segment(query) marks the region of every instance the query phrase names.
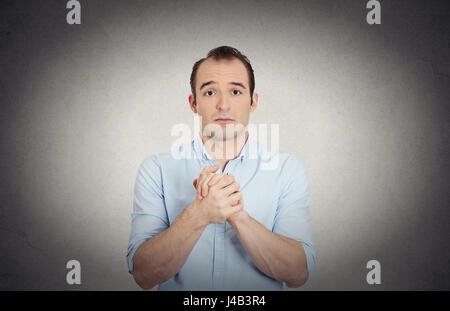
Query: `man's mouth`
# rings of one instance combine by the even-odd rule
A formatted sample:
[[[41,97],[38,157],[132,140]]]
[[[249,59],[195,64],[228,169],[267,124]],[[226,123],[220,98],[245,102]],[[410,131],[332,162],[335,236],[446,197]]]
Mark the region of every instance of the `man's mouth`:
[[[215,122],[219,123],[220,124],[225,124],[233,122],[233,119],[229,118],[218,118],[214,120],[216,121]]]

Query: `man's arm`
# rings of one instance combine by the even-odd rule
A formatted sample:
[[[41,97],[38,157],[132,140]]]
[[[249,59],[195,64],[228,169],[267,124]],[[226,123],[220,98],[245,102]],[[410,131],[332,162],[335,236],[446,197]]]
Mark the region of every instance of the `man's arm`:
[[[141,244],[135,253],[133,260],[134,264],[133,276],[137,284],[144,289],[149,289],[169,279],[179,271],[207,225],[204,217],[200,217],[196,200],[190,205],[185,210],[173,223],[170,227],[161,233]]]
[[[216,223],[225,221],[229,216],[243,209],[243,204],[239,203],[242,197],[238,185],[230,175],[223,178],[215,185],[210,188],[210,196],[201,200],[197,199],[186,208],[184,212],[180,214],[170,227],[140,245],[136,251],[133,258],[133,275],[137,284],[144,289],[149,289],[169,279],[180,270],[206,226],[210,223]]]
[[[303,246],[297,241],[276,233],[272,232],[247,214],[244,209],[230,216],[227,220],[233,228],[258,269],[267,275],[282,282],[286,282],[292,287],[298,287],[304,284],[308,280],[307,262],[306,255]],[[198,194],[204,189],[204,186],[213,185],[225,175],[221,174],[217,175],[210,174],[201,178],[198,185],[194,184],[197,188]]]
[[[305,252],[302,245],[297,241],[272,232],[247,214],[244,210],[243,210],[228,218],[228,221],[237,234],[241,242],[257,267],[265,274],[282,282],[286,282],[293,287],[298,287],[304,284],[308,278],[307,264]]]
[[[312,244],[312,237],[310,236],[308,203],[309,193],[304,166],[294,157],[291,162],[289,171],[292,176],[281,197],[280,203],[280,209],[273,232],[269,230],[250,216],[243,210],[230,216],[227,220],[233,228],[258,269],[268,276],[287,283],[290,287],[298,287],[304,284],[309,277],[308,268],[312,269],[315,261],[314,251],[308,250],[310,262],[308,262],[306,251],[301,243],[283,234],[305,238],[308,246]],[[223,174],[207,174],[207,176],[201,176],[195,186],[198,194],[203,196],[207,195],[208,187],[214,184],[223,177]]]

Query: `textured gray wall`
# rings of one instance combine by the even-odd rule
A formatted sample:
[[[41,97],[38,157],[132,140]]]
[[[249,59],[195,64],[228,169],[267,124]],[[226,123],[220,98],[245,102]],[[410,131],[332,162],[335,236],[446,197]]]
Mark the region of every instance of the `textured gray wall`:
[[[249,57],[255,69],[256,89],[260,96],[259,108],[251,116],[251,123],[280,123],[280,149],[296,154],[305,161],[311,184],[311,212],[318,259],[314,274],[303,290],[450,289],[449,130],[450,67],[449,6],[447,1],[382,1],[382,25],[370,26],[365,22],[366,1],[138,1],[82,1],[81,25],[67,25],[65,1],[2,1],[0,9],[1,170],[0,217],[0,289],[131,290],[139,289],[127,271],[125,255],[130,229],[133,187],[138,165],[148,155],[168,150],[175,138],[169,134],[174,123],[193,123],[187,100],[190,90],[188,80],[193,63],[214,47],[225,44],[236,47]],[[382,285],[370,286],[366,284],[366,263],[371,259],[379,259],[382,269]],[[66,261],[78,259],[82,267],[82,286],[66,285]]]

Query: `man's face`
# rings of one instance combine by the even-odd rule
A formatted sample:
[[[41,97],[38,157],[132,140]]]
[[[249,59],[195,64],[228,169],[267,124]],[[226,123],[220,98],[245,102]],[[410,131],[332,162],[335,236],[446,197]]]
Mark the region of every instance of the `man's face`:
[[[225,140],[232,139],[244,132],[249,120],[249,114],[255,110],[257,105],[258,96],[255,92],[253,95],[253,103],[250,107],[250,98],[249,79],[247,71],[243,63],[238,59],[235,58],[231,60],[219,60],[207,59],[202,63],[198,69],[196,79],[196,106],[192,93],[189,97],[191,109],[202,117],[202,132],[204,136],[212,136],[217,140]]]

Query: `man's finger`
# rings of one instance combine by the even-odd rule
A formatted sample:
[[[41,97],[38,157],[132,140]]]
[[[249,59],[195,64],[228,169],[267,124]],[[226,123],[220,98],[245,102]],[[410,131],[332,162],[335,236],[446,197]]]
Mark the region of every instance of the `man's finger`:
[[[244,206],[242,202],[237,203],[239,204],[233,206],[227,207],[224,210],[224,211],[228,216],[227,218],[232,215],[242,210],[243,210]]]
[[[213,165],[215,166],[206,166],[202,169],[201,174],[204,173],[213,173],[217,171],[219,167],[218,165]]]
[[[239,192],[240,188],[240,185],[236,182],[234,182],[229,185],[223,188],[223,189],[225,196],[229,196],[235,193]]]
[[[236,192],[228,196],[228,201],[232,206],[237,205],[240,203],[242,196],[240,192]]]
[[[200,200],[203,198],[199,192],[199,188],[196,186],[200,183],[199,182],[197,178],[195,180],[194,178],[193,185],[196,190],[196,194],[197,192],[196,198]]]
[[[217,171],[219,167],[218,165],[213,165],[215,166],[205,166],[202,170],[195,186],[197,193],[197,198],[201,200],[202,198],[202,185],[205,179],[208,179],[209,181],[209,175],[212,174]]]
[[[201,187],[205,179],[209,174],[203,173],[201,173],[197,180],[195,187],[196,188],[197,196],[200,199],[202,199],[201,192]]]
[[[196,190],[198,194],[199,199],[206,196],[207,195],[207,191],[205,192],[202,190],[206,187],[205,186],[212,176],[214,176],[214,174],[212,173],[207,173],[209,174],[203,173],[199,176],[196,186]]]
[[[210,180],[209,179],[208,186],[212,186],[218,182],[224,175],[225,177],[225,174],[215,174]]]
[[[202,197],[206,197],[208,193],[209,188],[208,184],[209,180],[213,178],[215,175],[213,174],[211,174],[205,178],[202,182],[200,186],[201,187],[201,191],[200,193]]]
[[[220,189],[221,189],[229,185],[234,182],[235,182],[234,177],[231,175],[225,175],[213,186],[211,186]]]

